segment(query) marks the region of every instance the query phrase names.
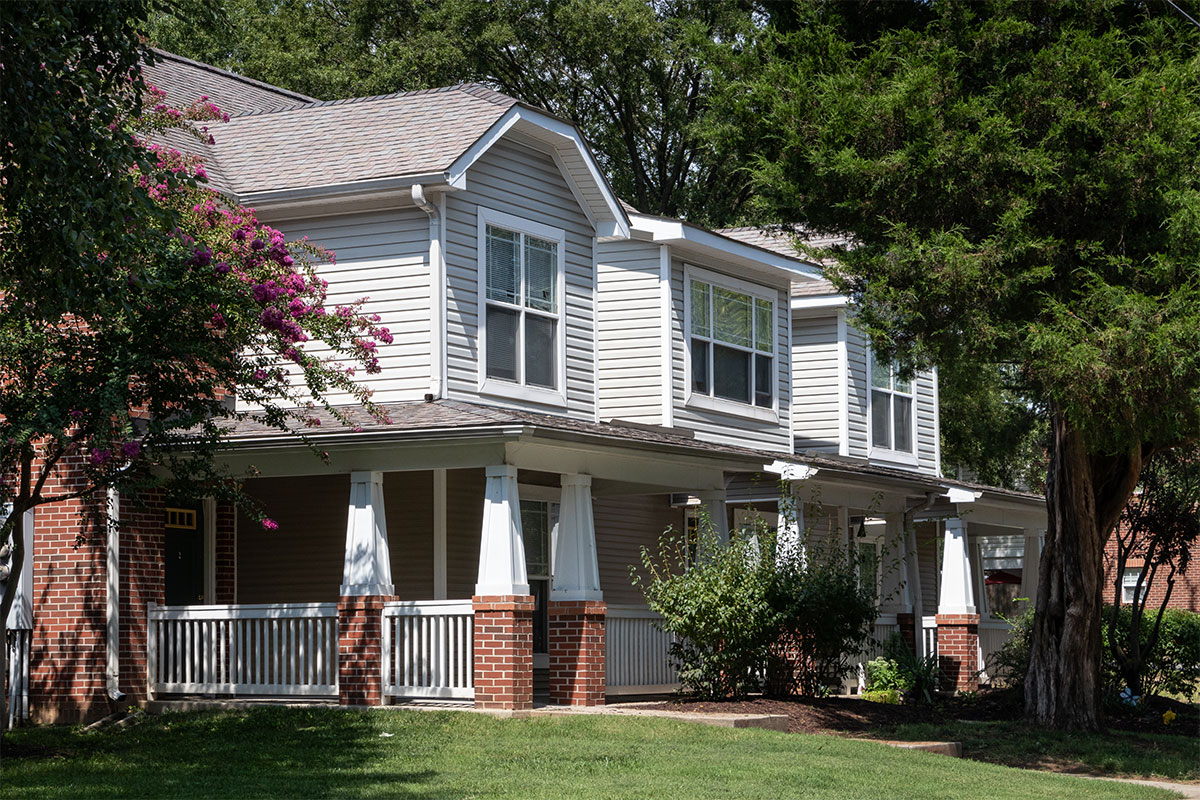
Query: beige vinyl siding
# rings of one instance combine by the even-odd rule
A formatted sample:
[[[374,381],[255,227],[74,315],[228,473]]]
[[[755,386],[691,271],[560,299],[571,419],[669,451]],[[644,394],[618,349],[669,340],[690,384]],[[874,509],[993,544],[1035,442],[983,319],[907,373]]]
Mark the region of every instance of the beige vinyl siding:
[[[383,484],[392,577],[398,600],[428,600],[433,598],[433,480],[431,471],[414,472],[390,472],[384,474]]]
[[[793,429],[796,451],[812,450],[822,452],[837,453],[839,449],[840,427],[839,397],[847,388],[840,385],[838,364],[839,356],[837,315],[818,317],[795,317],[792,323]]]
[[[277,530],[266,530],[257,522],[239,513],[237,544],[237,603],[334,602],[338,600],[344,564],[345,536],[350,485],[348,475],[249,479],[245,490],[260,503],[265,515],[279,524]]]
[[[688,328],[684,298],[687,290],[683,260],[673,257],[671,263],[674,422],[676,426],[693,429],[700,440],[791,453],[793,447],[790,430],[791,400],[791,359],[789,349],[790,317],[789,294],[780,288],[762,287],[775,292],[776,337],[775,363],[778,371],[776,385],[777,421],[764,421],[687,406],[686,400],[690,377],[686,372]],[[704,260],[688,257],[688,265],[738,278],[736,271]]]
[[[375,390],[374,401],[389,402],[420,399],[430,390],[431,316],[429,265],[429,223],[426,213],[410,208],[373,211],[282,221],[276,225],[290,240],[304,237],[336,254],[336,263],[322,263],[317,273],[329,282],[327,306],[346,305],[365,297],[364,313],[381,315],[380,325],[387,327],[395,338],[391,345],[379,343],[380,372],[371,376],[360,369],[356,379]],[[353,402],[349,395],[334,392],[328,396],[334,404]]]
[[[599,414],[601,420],[621,419],[656,424],[662,421],[663,354],[662,347],[659,246],[643,242],[604,242],[597,246],[598,366]]]
[[[645,600],[640,591],[631,584],[629,569],[631,565],[641,566],[641,547],[656,550],[661,535],[669,526],[680,532],[684,519],[683,509],[670,507],[668,495],[594,498],[593,504],[600,582],[605,601],[612,604],[644,604]]]
[[[567,411],[572,417],[595,419],[593,279],[593,229],[549,154],[506,140],[496,144],[468,170],[466,191],[452,192],[446,199],[447,242],[446,253],[448,284],[448,390],[451,397],[468,400],[477,399],[480,377],[478,275],[477,209],[481,206],[565,231],[565,304],[559,324],[565,322]],[[528,404],[489,396],[486,402],[521,407]],[[546,405],[537,409],[563,412],[561,407]]]
[[[447,535],[447,599],[468,599],[473,595],[478,575],[479,552],[484,500],[485,474],[483,469],[459,469],[447,471],[447,506],[446,513]]]

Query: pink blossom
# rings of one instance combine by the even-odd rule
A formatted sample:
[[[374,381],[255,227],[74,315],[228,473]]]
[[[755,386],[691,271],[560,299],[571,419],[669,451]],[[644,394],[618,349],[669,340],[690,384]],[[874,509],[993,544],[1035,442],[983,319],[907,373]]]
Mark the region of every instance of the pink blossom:
[[[136,441],[130,441],[123,444],[121,448],[121,453],[124,458],[128,460],[132,460],[136,458],[140,455],[142,447],[140,443]]]
[[[269,518],[263,518],[261,524],[263,529],[272,531],[277,530],[279,526],[277,522]]]

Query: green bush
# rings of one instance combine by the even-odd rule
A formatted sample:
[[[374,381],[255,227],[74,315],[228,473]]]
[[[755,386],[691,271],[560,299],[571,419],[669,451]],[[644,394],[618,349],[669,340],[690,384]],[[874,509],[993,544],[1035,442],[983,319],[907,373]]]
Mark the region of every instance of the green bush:
[[[896,665],[896,669],[905,688],[901,689],[907,701],[931,705],[938,688],[940,672],[936,655],[917,657],[901,636],[897,633],[891,636],[885,647],[885,658]]]
[[[866,691],[887,690],[893,690],[904,696],[911,688],[911,681],[902,671],[896,661],[889,658],[881,657],[868,662],[865,666]]]
[[[1141,676],[1143,695],[1148,696],[1170,693],[1190,696],[1200,688],[1200,614],[1180,609],[1167,609],[1163,614],[1157,646],[1146,658]],[[1111,654],[1108,631],[1108,620],[1113,607],[1105,605],[1101,627],[1104,686],[1109,692],[1119,693],[1127,683]],[[1117,635],[1120,642],[1128,642],[1131,630],[1131,608],[1124,604],[1118,611]],[[1149,641],[1156,611],[1148,609],[1138,632],[1144,647]]]
[[[881,690],[868,690],[863,692],[861,696],[864,700],[883,704],[894,705],[900,704],[901,700],[901,693],[895,689],[883,689]]]
[[[709,521],[702,518],[694,541],[667,530],[659,543],[658,553],[642,550],[642,571],[632,570],[633,583],[641,589],[650,608],[663,616],[662,628],[676,636],[670,653],[685,688],[706,699],[739,698],[764,686],[770,693],[816,696],[840,681],[869,640],[876,612],[873,587],[859,588],[857,562],[845,550],[805,540],[803,558],[778,551],[775,532],[760,525],[721,547]]]
[[[1146,696],[1168,693],[1191,695],[1200,688],[1200,614],[1178,609],[1167,609],[1163,617],[1158,645],[1146,660],[1146,667],[1142,675],[1143,691]],[[1029,609],[1015,619],[1012,637],[993,658],[992,663],[1004,681],[1011,685],[1022,686],[1028,669],[1033,620],[1033,610]],[[1108,637],[1108,621],[1112,606],[1105,605],[1101,616],[1102,684],[1107,694],[1117,695],[1126,684],[1111,656]],[[1127,605],[1119,610],[1117,635],[1127,641],[1130,632],[1131,612]],[[1153,618],[1149,617],[1143,622],[1140,634],[1143,643],[1148,643]]]

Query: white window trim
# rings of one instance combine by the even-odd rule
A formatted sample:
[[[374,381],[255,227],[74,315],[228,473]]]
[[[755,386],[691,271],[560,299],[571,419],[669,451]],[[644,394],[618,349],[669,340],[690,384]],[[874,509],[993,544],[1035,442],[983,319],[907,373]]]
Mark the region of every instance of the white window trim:
[[[917,431],[917,417],[918,413],[917,394],[918,375],[914,374],[912,380],[911,440],[914,448],[911,452],[881,447],[874,444],[873,429],[873,395],[875,388],[872,382],[872,373],[875,360],[873,349],[868,346],[864,350],[866,357],[866,391],[867,395],[866,414],[867,441],[869,448],[869,459],[889,462],[909,466],[919,466]],[[896,394],[895,389],[887,389],[889,393]],[[894,424],[894,414],[892,418]]]
[[[558,406],[565,409],[567,401],[566,380],[567,375],[566,364],[567,315],[565,286],[566,282],[566,243],[564,230],[495,210],[479,206],[477,210],[477,249],[478,389],[481,394],[534,403]],[[487,306],[486,245],[486,228],[488,224],[557,243],[558,267],[556,294],[557,322],[556,331],[557,368],[555,389],[534,386],[488,377],[486,361],[487,348],[486,311]],[[518,353],[518,370],[523,369],[524,351]]]
[[[1140,575],[1142,567],[1127,567],[1122,571],[1121,582],[1121,595],[1122,603],[1133,604],[1137,598],[1137,580]],[[1148,591],[1148,586],[1143,585],[1142,590],[1143,597]],[[1125,581],[1131,577],[1133,578],[1132,584]],[[1134,597],[1126,597],[1127,590]]]
[[[684,315],[683,323],[684,357],[684,381],[685,403],[688,407],[746,419],[779,424],[779,381],[782,356],[779,351],[778,333],[780,306],[777,291],[769,287],[745,281],[685,263],[683,267],[683,281]],[[691,348],[691,284],[693,280],[745,294],[772,303],[773,326],[771,339],[773,348],[772,357],[775,369],[773,380],[772,406],[766,407],[695,393],[692,388]]]

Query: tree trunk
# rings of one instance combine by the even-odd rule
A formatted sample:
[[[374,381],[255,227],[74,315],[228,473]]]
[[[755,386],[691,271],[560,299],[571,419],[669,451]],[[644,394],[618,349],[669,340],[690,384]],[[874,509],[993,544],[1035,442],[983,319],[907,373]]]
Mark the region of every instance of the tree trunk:
[[[1099,730],[1098,702],[1100,685],[1103,552],[1106,539],[1136,483],[1142,461],[1140,449],[1113,455],[1088,453],[1082,433],[1071,425],[1060,412],[1053,414],[1047,489],[1048,527],[1040,565],[1040,579],[1031,644],[1030,664],[1025,683],[1026,717],[1036,724],[1060,729]]]

